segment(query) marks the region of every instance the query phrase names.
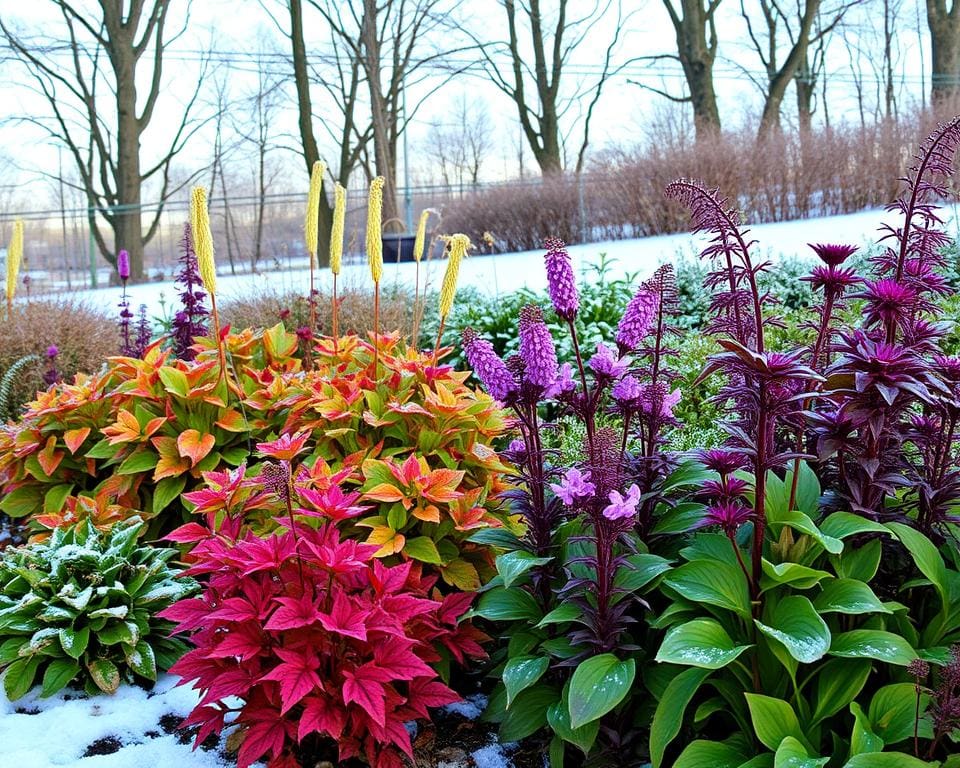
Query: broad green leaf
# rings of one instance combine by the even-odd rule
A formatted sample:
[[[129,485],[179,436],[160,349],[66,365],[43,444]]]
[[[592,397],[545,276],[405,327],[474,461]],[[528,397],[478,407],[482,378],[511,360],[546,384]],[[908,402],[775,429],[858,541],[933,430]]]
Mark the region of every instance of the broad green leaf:
[[[121,680],[119,671],[115,665],[110,661],[106,659],[94,659],[88,663],[87,667],[91,677],[96,686],[102,691],[109,694],[115,693],[119,687]]]
[[[163,366],[158,369],[158,375],[166,390],[171,393],[185,398],[190,390],[190,387],[185,373],[175,368],[167,366]]]
[[[660,768],[667,748],[680,731],[686,709],[694,695],[711,672],[707,669],[694,669],[686,669],[671,680],[659,702],[652,721],[649,740],[650,757],[653,768]]]
[[[61,628],[58,633],[61,647],[66,654],[74,659],[79,659],[85,652],[89,642],[90,632],[89,627],[84,627],[78,630],[74,630],[69,628]]]
[[[703,560],[696,560],[675,568],[665,579],[664,583],[689,600],[708,604],[732,611],[746,619],[751,618],[751,602],[745,577],[738,567],[727,563]]]
[[[935,765],[909,755],[901,753],[883,752],[885,753],[869,753],[853,756],[844,764],[843,768],[935,768]]]
[[[157,663],[153,649],[149,643],[145,641],[140,641],[133,647],[124,647],[125,659],[130,668],[137,674],[149,680],[156,681],[157,677]]]
[[[499,735],[502,742],[507,743],[521,740],[531,735],[547,724],[547,709],[560,700],[560,692],[551,686],[540,684],[520,693],[512,706],[504,714],[500,726]]]
[[[43,499],[43,493],[39,487],[33,486],[25,486],[5,494],[0,503],[0,510],[12,518],[21,518],[33,514],[41,508]]]
[[[706,508],[704,504],[692,502],[684,502],[669,508],[659,517],[652,531],[653,534],[662,535],[684,533],[696,529],[705,515]]]
[[[894,744],[913,737],[917,702],[916,688],[914,683],[898,683],[882,687],[873,695],[868,710],[868,718],[874,732],[887,744]],[[932,738],[932,728],[929,719],[922,718],[919,724],[918,733],[920,738]],[[920,698],[920,711],[924,712],[929,702],[930,695],[923,691]]]
[[[159,457],[152,449],[140,449],[135,452],[125,459],[115,471],[116,473],[121,475],[142,473],[155,468],[159,461]]]
[[[575,729],[571,727],[567,703],[561,700],[550,706],[547,711],[547,722],[556,734],[564,741],[576,745],[586,756],[595,742],[599,731],[600,721],[595,720]]]
[[[763,574],[761,580],[762,592],[783,585],[791,585],[797,589],[805,590],[817,585],[821,580],[832,577],[829,572],[811,568],[797,563],[787,562],[774,565],[765,559],[761,561]]]
[[[517,579],[532,568],[549,563],[552,558],[538,558],[528,552],[520,550],[496,556],[496,565],[497,571],[502,578],[504,587],[510,588]]]
[[[871,660],[857,659],[835,658],[828,661],[821,667],[817,677],[816,700],[812,721],[815,724],[828,717],[832,716],[848,706],[862,690],[870,675],[872,668]]]
[[[850,710],[855,719],[851,738],[850,751],[850,756],[861,754],[882,752],[884,745],[883,740],[872,731],[869,720],[857,703],[853,702],[850,706]]]
[[[471,542],[499,548],[507,550],[515,550],[522,549],[523,543],[517,536],[504,528],[485,528],[477,531],[471,534],[467,540]]]
[[[8,699],[13,701],[22,697],[33,685],[37,670],[44,657],[40,655],[34,655],[29,657],[19,659],[15,661],[6,669],[4,677],[4,689]]]
[[[48,697],[53,695],[70,683],[80,672],[80,666],[78,662],[72,659],[54,659],[47,667],[43,675],[41,697]]]
[[[67,498],[74,488],[74,484],[60,484],[51,487],[44,492],[43,510],[45,514],[55,514],[60,512]]]
[[[831,636],[829,629],[808,598],[798,595],[792,595],[777,602],[772,610],[768,624],[755,620],[756,625],[764,635],[781,643],[786,649],[792,658],[802,663],[812,663],[823,657],[830,648]]]
[[[900,636],[883,630],[854,630],[834,636],[830,651],[830,655],[846,658],[869,658],[901,666],[906,666],[917,657],[917,652]]]
[[[800,741],[793,737],[789,736],[784,738],[776,751],[774,761],[774,768],[821,768],[829,761],[830,757],[811,757]]]
[[[841,578],[849,578],[868,583],[873,579],[878,570],[882,554],[882,544],[880,539],[873,539],[862,546],[854,549],[847,547],[840,556],[832,558],[837,576]]]
[[[697,740],[687,745],[671,768],[739,768],[749,757],[741,749],[725,743],[702,740]]]
[[[843,543],[840,539],[824,534],[814,523],[808,515],[796,510],[792,510],[777,518],[776,523],[786,525],[795,530],[810,536],[828,552],[832,554],[839,554],[843,549]]]
[[[154,515],[158,514],[164,510],[175,499],[181,494],[185,487],[187,478],[185,474],[174,477],[168,477],[164,478],[157,483],[154,491],[151,508]]]
[[[442,560],[436,546],[435,542],[428,536],[421,536],[407,540],[403,548],[403,552],[410,557],[416,560],[432,564],[442,564]]]
[[[131,645],[135,644],[139,638],[139,632],[135,623],[131,622],[116,621],[95,633],[97,638],[101,645],[108,646],[123,643]]]
[[[949,589],[946,566],[936,547],[926,536],[912,528],[900,523],[890,523],[886,526],[893,532],[910,553],[917,567],[921,572],[933,585],[940,597],[944,606],[949,606],[950,602]]]
[[[736,645],[719,622],[713,619],[698,619],[674,627],[668,632],[656,656],[657,661],[704,668],[709,670],[718,669],[732,662],[750,646],[746,645]]]
[[[626,564],[618,569],[615,580],[615,587],[629,592],[633,592],[641,589],[646,586],[658,576],[670,570],[670,561],[657,555],[643,553],[631,555],[626,558]]]
[[[833,612],[854,615],[869,613],[891,613],[876,596],[869,586],[861,581],[853,579],[835,579],[823,585],[823,590],[814,600],[814,607],[821,613],[828,613]]]
[[[548,613],[538,622],[537,627],[543,627],[552,624],[564,623],[573,621],[579,619],[582,615],[582,610],[580,606],[571,602],[562,603],[562,604]]]
[[[535,684],[549,668],[549,658],[544,656],[534,656],[526,655],[507,660],[503,673],[503,681],[506,691],[508,708],[519,693]]]
[[[494,621],[502,621],[525,620],[538,621],[540,617],[540,610],[536,601],[530,593],[520,588],[506,589],[499,587],[481,595],[476,608],[470,614]]]
[[[623,662],[609,652],[588,659],[580,663],[571,677],[569,691],[569,707],[571,728],[578,728],[602,716],[616,707],[628,693],[633,683],[635,675],[635,662],[632,658]]]
[[[772,751],[776,750],[785,738],[792,737],[798,740],[808,750],[813,751],[801,728],[795,712],[788,702],[776,698],[754,693],[745,693],[752,720],[755,733],[759,741]]]
[[[823,533],[838,539],[843,539],[851,535],[867,533],[880,533],[889,535],[889,529],[882,524],[870,520],[862,516],[843,511],[839,511],[831,514],[821,523],[820,528]]]

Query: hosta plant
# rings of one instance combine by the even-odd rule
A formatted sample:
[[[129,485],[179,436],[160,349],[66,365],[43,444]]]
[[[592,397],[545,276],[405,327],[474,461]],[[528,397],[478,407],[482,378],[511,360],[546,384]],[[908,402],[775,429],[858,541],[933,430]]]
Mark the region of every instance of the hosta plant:
[[[187,649],[182,641],[169,637],[173,624],[157,614],[196,590],[193,580],[180,577],[181,571],[168,565],[176,549],[140,545],[138,539],[143,523],[119,524],[102,533],[85,521],[77,525],[59,528],[45,541],[4,550],[0,560],[0,667],[4,672],[4,689],[11,701],[25,694],[35,683],[42,686],[41,696],[50,696],[71,683],[80,685],[88,692],[114,693],[123,682],[155,682],[159,671],[167,670]]]
[[[391,566],[374,557],[378,546],[342,539],[328,515],[316,510],[294,509],[292,479],[281,464],[269,464],[258,488],[248,489],[259,504],[278,513],[278,530],[261,539],[240,518],[211,508],[204,516],[205,524],[191,523],[170,535],[175,541],[192,544],[190,574],[207,579],[203,595],[176,603],[163,615],[178,622],[178,632],[189,633],[194,646],[172,670],[201,691],[203,699],[185,723],[200,726],[197,742],[224,728],[226,715],[235,710],[241,731],[240,768],[264,757],[271,768],[311,764],[319,759],[345,760],[362,755],[373,767],[403,766],[402,756],[413,757],[407,722],[430,717],[428,709],[455,701],[460,698],[440,680],[434,666],[451,657],[459,662],[481,656],[482,635],[461,619],[474,595],[460,592],[443,597],[433,588],[437,576],[425,577],[413,561]],[[333,480],[327,490],[312,496],[345,499]]]

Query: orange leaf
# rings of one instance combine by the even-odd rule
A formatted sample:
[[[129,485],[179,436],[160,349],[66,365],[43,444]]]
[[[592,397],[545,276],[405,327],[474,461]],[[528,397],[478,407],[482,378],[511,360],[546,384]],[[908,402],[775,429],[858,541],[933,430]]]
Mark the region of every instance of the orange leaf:
[[[63,438],[64,442],[72,454],[76,453],[91,432],[91,427],[86,427],[68,430],[64,433]]]
[[[108,437],[108,441],[110,445],[115,445],[134,441],[139,439],[141,435],[141,429],[135,415],[126,410],[120,410],[118,414],[118,418],[116,423],[106,427],[102,430],[103,434]]]
[[[374,554],[374,557],[386,557],[401,551],[405,543],[405,537],[388,526],[375,526],[366,541],[369,544],[378,544],[383,546]]]
[[[227,431],[234,432],[244,432],[247,428],[246,421],[241,413],[234,409],[229,409],[222,414],[219,420],[215,422],[215,425]]]
[[[425,507],[418,506],[412,510],[413,517],[426,522],[440,524],[440,516],[439,509],[434,505],[429,505]]]
[[[364,498],[377,501],[390,503],[400,501],[407,501],[406,497],[401,490],[388,483],[382,483],[364,493]]]
[[[167,417],[156,417],[148,422],[143,431],[145,436],[149,437],[156,433],[167,421]]]
[[[213,448],[216,440],[212,434],[201,434],[198,430],[192,429],[188,429],[180,434],[177,439],[177,448],[180,456],[191,460],[191,467],[196,466],[202,459],[208,455]]]
[[[48,475],[53,475],[65,455],[64,451],[59,451],[55,450],[56,442],[56,435],[51,435],[48,439],[43,450],[37,454],[37,459],[43,470]]]

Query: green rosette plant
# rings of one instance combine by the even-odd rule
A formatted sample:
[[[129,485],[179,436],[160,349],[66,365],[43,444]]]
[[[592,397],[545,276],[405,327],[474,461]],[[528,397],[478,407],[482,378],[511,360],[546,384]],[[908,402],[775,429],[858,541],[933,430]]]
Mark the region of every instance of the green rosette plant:
[[[42,685],[41,696],[48,697],[74,682],[90,693],[114,693],[123,682],[156,681],[158,673],[171,667],[187,649],[182,641],[169,637],[174,625],[156,614],[196,591],[197,584],[168,563],[177,553],[176,549],[137,545],[144,523],[117,525],[102,533],[86,520],[77,525],[59,528],[45,541],[5,550],[0,561],[0,662],[7,697],[15,701],[36,684]]]

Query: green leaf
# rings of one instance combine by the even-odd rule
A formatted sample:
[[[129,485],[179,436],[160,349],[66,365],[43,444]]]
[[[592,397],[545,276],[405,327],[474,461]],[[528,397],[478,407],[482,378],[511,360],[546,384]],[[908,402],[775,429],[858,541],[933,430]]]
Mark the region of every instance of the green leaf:
[[[171,393],[184,398],[187,397],[190,387],[186,375],[178,369],[167,366],[161,366],[158,371],[158,375],[166,390]]]
[[[916,689],[914,683],[898,683],[882,687],[874,694],[868,709],[868,716],[873,732],[887,744],[894,744],[913,737],[914,731],[917,700]],[[918,731],[919,738],[932,738],[932,728],[929,720],[921,718]],[[924,712],[931,697],[925,691],[920,698],[920,712]]]
[[[669,508],[658,519],[652,531],[653,534],[661,535],[685,533],[691,530],[695,530],[705,514],[706,508],[704,504],[692,502],[683,502]]]
[[[151,508],[154,515],[158,514],[164,510],[175,499],[183,492],[187,479],[186,474],[174,477],[168,477],[164,478],[157,483],[154,491]]]
[[[14,637],[6,640],[0,646],[0,667],[1,669],[20,657],[19,650],[30,642],[27,637]]]
[[[738,567],[722,562],[702,560],[696,560],[675,568],[665,579],[664,583],[689,600],[716,606],[736,613],[746,619],[751,619],[751,604],[746,579]]]
[[[903,753],[867,753],[851,757],[842,768],[934,768],[935,765]]]
[[[774,752],[785,738],[792,737],[796,739],[808,750],[812,749],[804,734],[794,711],[788,702],[776,698],[754,693],[745,693],[752,720],[755,733],[759,741]]]
[[[868,533],[880,533],[889,535],[889,529],[882,524],[870,520],[862,516],[843,511],[839,511],[831,514],[821,523],[820,528],[823,533],[839,539],[843,539],[852,535]]]
[[[504,528],[487,528],[476,531],[468,537],[467,541],[508,550],[513,550],[522,549],[523,543],[517,536]]]
[[[540,617],[540,610],[536,601],[530,593],[520,588],[506,589],[499,587],[483,594],[471,614],[493,621],[505,621],[524,620],[537,621]]]
[[[550,624],[554,624],[565,623],[577,620],[582,616],[582,608],[573,602],[566,602],[552,610],[541,619],[536,626],[541,628]]]
[[[814,607],[821,613],[828,613],[833,612],[854,615],[869,613],[891,613],[876,596],[869,586],[861,580],[845,579],[835,579],[823,585],[823,590],[814,600]]]
[[[529,552],[520,550],[496,556],[496,567],[499,574],[502,578],[504,587],[509,588],[521,576],[532,568],[549,563],[553,558],[538,558]]]
[[[711,672],[707,669],[698,669],[694,668],[685,670],[673,678],[660,699],[652,721],[649,740],[650,757],[653,768],[660,768],[667,748],[680,731],[686,709],[695,694]]]
[[[816,700],[812,723],[816,724],[846,708],[862,690],[870,675],[873,663],[866,659],[852,659],[836,658],[828,661],[821,667],[817,675]]]
[[[813,522],[808,515],[792,509],[785,514],[777,516],[776,523],[786,525],[795,530],[810,536],[828,552],[832,554],[839,554],[843,549],[843,543],[840,539],[824,534]]]
[[[829,761],[830,757],[811,757],[801,742],[793,737],[789,736],[784,738],[776,751],[774,762],[774,768],[819,768]]]
[[[136,451],[126,458],[115,471],[116,474],[124,475],[141,473],[155,468],[159,461],[159,457],[152,449],[142,449]]]
[[[503,676],[503,682],[506,690],[507,700],[506,707],[508,708],[519,693],[535,684],[549,668],[549,658],[544,656],[537,656],[526,655],[509,659],[504,667]]]
[[[69,684],[80,672],[80,666],[78,662],[72,659],[56,659],[49,664],[43,675],[41,697],[48,697],[53,695]]]
[[[631,555],[626,558],[626,565],[619,568],[616,575],[615,582],[616,587],[627,592],[634,592],[643,588],[661,574],[670,570],[670,561],[657,555],[643,553]]]
[[[403,548],[403,552],[410,557],[419,561],[434,564],[442,564],[442,560],[436,546],[435,542],[428,536],[421,536],[407,540]]]
[[[725,743],[702,740],[696,740],[687,746],[680,755],[672,768],[739,768],[745,760],[749,759],[749,755],[745,755],[743,751],[734,746]]]
[[[500,740],[504,743],[518,741],[531,735],[547,724],[547,710],[560,699],[559,692],[551,686],[540,684],[520,693],[511,708],[505,712],[500,726],[499,734]]]
[[[859,754],[883,752],[884,743],[882,739],[872,732],[869,721],[858,704],[854,701],[850,706],[850,710],[855,719],[851,738],[850,751],[851,756]]]
[[[137,674],[152,681],[156,681],[157,677],[157,663],[153,649],[148,642],[142,640],[133,647],[124,647],[125,659],[130,668]]]
[[[69,628],[61,628],[59,631],[59,638],[61,647],[66,654],[74,659],[79,659],[85,652],[89,642],[90,632],[89,627],[84,627],[78,630],[74,630]]]
[[[121,680],[119,671],[113,662],[106,659],[94,659],[89,662],[87,666],[91,678],[98,688],[104,692],[110,694],[115,693],[119,687]]]
[[[22,658],[14,662],[7,668],[4,678],[4,689],[8,699],[13,701],[22,697],[33,685],[37,670],[44,657],[40,655],[35,655],[26,658]]]
[[[726,666],[743,653],[750,645],[735,645],[729,635],[719,622],[713,619],[697,619],[672,628],[667,634],[656,656],[657,661],[666,662],[712,670]]]
[[[890,632],[878,630],[855,630],[834,636],[830,651],[830,655],[846,658],[869,658],[901,666],[906,666],[917,657],[917,653],[904,638]]]
[[[43,510],[45,514],[55,514],[60,512],[67,498],[74,488],[74,484],[59,484],[51,487],[44,492]]]
[[[838,577],[855,579],[867,583],[873,579],[878,570],[882,554],[882,544],[880,539],[873,539],[857,549],[846,548],[841,556],[833,558],[835,570]]]
[[[571,727],[576,728],[599,718],[616,707],[628,693],[635,677],[635,662],[632,658],[622,662],[614,654],[606,653],[591,658],[579,664],[571,677],[569,692],[569,707]]]
[[[791,585],[798,589],[805,590],[817,585],[821,580],[832,577],[829,572],[811,568],[797,563],[787,562],[774,565],[764,558],[761,562],[763,574],[761,581],[762,592],[783,585]]]
[[[567,703],[561,700],[550,706],[547,711],[547,722],[553,730],[562,740],[576,745],[586,756],[595,742],[599,731],[600,721],[596,720],[575,729],[571,727]]]
[[[5,494],[0,503],[0,510],[12,518],[21,518],[33,514],[41,508],[43,499],[43,493],[40,487],[32,486],[25,486]]]
[[[917,567],[932,584],[938,593],[945,607],[950,604],[949,589],[946,566],[936,547],[926,536],[912,528],[900,523],[890,523],[886,526],[893,532],[910,553]]]
[[[755,624],[763,634],[781,643],[794,659],[802,663],[812,663],[823,657],[830,648],[831,636],[829,629],[808,598],[798,595],[793,595],[776,602],[767,625],[755,619]],[[777,749],[775,744],[771,749]]]
[[[107,624],[109,625],[95,633],[99,643],[104,646],[108,646],[123,643],[130,645],[135,644],[139,638],[139,633],[136,625],[132,622],[118,621]]]

